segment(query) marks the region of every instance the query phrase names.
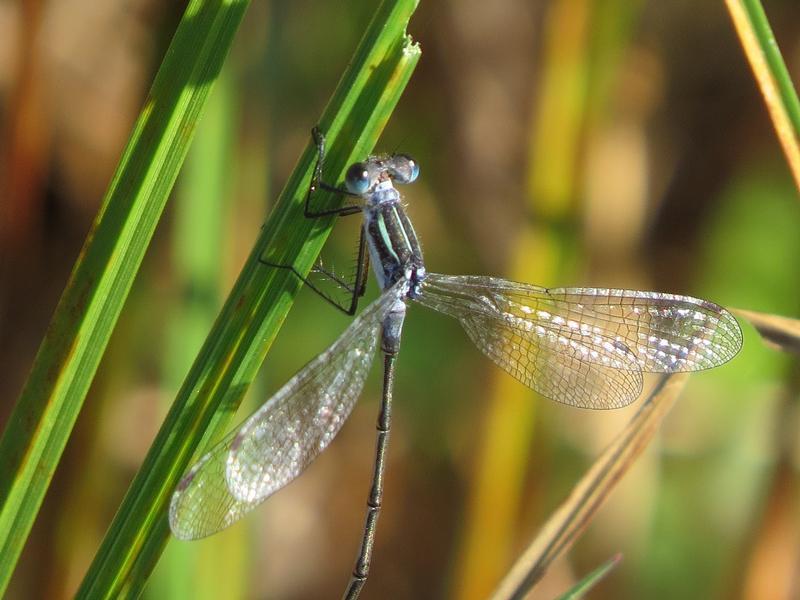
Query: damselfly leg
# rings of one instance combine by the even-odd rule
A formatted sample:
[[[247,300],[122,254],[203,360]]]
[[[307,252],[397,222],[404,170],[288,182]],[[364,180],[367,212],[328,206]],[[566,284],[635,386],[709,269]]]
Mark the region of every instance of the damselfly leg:
[[[369,255],[367,251],[366,236],[362,226],[360,233],[354,275],[349,280],[324,265],[320,258],[311,270],[311,274],[319,275],[332,282],[347,293],[344,300],[336,298],[322,288],[309,277],[302,274],[292,265],[281,264],[259,259],[262,264],[270,267],[289,270],[310,289],[334,307],[350,316],[355,316],[360,298],[364,296],[369,268]],[[306,196],[304,207],[304,217],[311,219],[337,216],[342,217],[361,213],[362,206],[352,204],[328,209],[318,210],[312,209],[312,199],[319,190],[349,197],[359,197],[342,186],[331,185],[322,181],[322,173],[325,155],[325,136],[316,125],[312,130],[312,137],[317,149],[317,158],[312,177]]]
[[[304,209],[304,215],[308,218],[318,218],[328,216],[348,216],[361,213],[362,206],[352,204],[321,210],[315,210],[311,208],[312,197],[319,189],[339,195],[359,198],[359,194],[352,192],[345,187],[328,184],[322,180],[322,172],[324,163],[326,138],[319,127],[315,126],[310,133],[317,149],[317,159],[307,194]]]

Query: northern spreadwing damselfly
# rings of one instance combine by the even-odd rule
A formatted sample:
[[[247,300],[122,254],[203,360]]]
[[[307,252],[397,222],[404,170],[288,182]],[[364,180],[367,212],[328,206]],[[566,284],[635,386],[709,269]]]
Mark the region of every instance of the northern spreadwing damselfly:
[[[370,261],[383,293],[362,312],[329,348],[312,360],[246,420],[206,454],[184,476],[172,498],[169,517],[173,533],[182,540],[209,536],[227,527],[298,476],[336,436],[360,394],[379,343],[384,359],[383,390],[378,420],[375,465],[361,544],[345,598],[357,597],[368,575],[382,500],[387,447],[391,421],[394,370],[408,303],[415,303],[456,318],[477,347],[510,375],[547,398],[579,408],[604,409],[623,407],[636,400],[643,388],[643,372],[666,373],[696,371],[719,366],[732,358],[742,346],[741,330],[732,315],[717,304],[691,297],[664,293],[598,288],[544,288],[492,277],[444,275],[426,272],[418,239],[394,183],[412,183],[418,176],[417,162],[405,155],[373,156],[348,168],[343,188],[321,182],[325,138],[316,127],[312,133],[319,153],[305,208],[306,217],[363,214],[355,282],[340,282],[352,294],[349,304],[339,307],[353,315],[364,286]],[[320,188],[345,194],[356,201],[339,208],[314,212],[310,204],[316,190]],[[332,303],[336,301],[308,282]]]

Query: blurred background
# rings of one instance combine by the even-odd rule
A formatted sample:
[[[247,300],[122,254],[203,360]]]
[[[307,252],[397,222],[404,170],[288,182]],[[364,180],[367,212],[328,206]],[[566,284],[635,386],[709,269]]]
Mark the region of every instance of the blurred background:
[[[409,28],[424,54],[377,150],[408,152],[421,163],[421,178],[404,192],[431,271],[495,275],[546,285],[614,286],[699,295],[725,305],[796,316],[800,311],[800,204],[759,93],[721,1],[464,0],[422,3]],[[121,317],[9,590],[10,598],[64,598],[72,596],[284,181],[371,17],[372,1],[255,0],[211,98],[183,172]],[[386,497],[366,598],[484,598],[635,408],[611,412],[580,411],[544,401],[500,371],[474,349],[456,323],[413,307],[400,355]],[[763,346],[753,330],[745,325],[745,348],[728,366],[695,376],[655,440],[566,558],[554,566],[532,596],[551,599],[617,551],[625,555],[622,564],[590,594],[594,598],[796,598],[800,593],[798,362]],[[9,415],[184,4],[144,0],[0,2],[0,423]],[[338,438],[307,473],[235,527],[195,544],[171,541],[144,595],[149,598],[316,598],[337,596],[347,581],[358,544],[372,462],[379,376],[377,364],[367,391]],[[336,338],[349,321],[305,290],[287,321],[247,402],[253,408]],[[765,0],[765,7],[795,81],[800,81],[800,4],[793,0]],[[326,255],[351,257],[353,225],[337,228]]]

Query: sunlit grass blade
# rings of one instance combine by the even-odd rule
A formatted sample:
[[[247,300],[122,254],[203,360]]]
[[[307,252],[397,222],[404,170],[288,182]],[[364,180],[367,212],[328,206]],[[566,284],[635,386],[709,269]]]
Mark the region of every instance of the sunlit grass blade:
[[[760,0],[725,0],[739,38],[759,86],[798,189],[800,189],[800,104],[789,73]]]
[[[742,309],[730,309],[734,314],[750,323],[759,333],[764,341],[769,345],[784,352],[800,354],[800,320],[777,315]]]
[[[301,284],[289,270],[265,267],[260,261],[265,258],[274,263],[294,266],[300,273],[308,273],[332,226],[333,220],[311,220],[303,217],[303,206],[317,152],[310,142],[279,198],[213,328],[205,342],[143,464],[131,486],[79,590],[78,597],[115,597],[135,594],[143,585],[159,556],[169,534],[165,510],[175,486],[199,447],[213,438],[235,410],[258,369]],[[384,1],[378,8],[319,123],[327,137],[326,178],[339,182],[347,165],[369,153],[396,104],[421,54],[405,33],[405,27],[416,6],[416,0]]]
[[[161,66],[71,276],[53,316],[30,373],[0,442],[0,595],[5,590],[76,419],[187,150],[196,123],[210,89],[218,73],[247,3],[243,2],[207,2],[195,0],[190,3]]]
[[[564,594],[560,596],[558,600],[577,600],[583,597],[587,593],[613,570],[622,561],[622,554],[617,554],[591,572],[570,590]]]
[[[573,489],[570,495],[545,524],[537,536],[514,565],[491,597],[495,600],[523,598],[534,584],[539,581],[553,561],[568,549],[589,522],[608,495],[646,447],[683,388],[688,378],[688,374],[662,375],[656,386],[624,429],[601,455]]]

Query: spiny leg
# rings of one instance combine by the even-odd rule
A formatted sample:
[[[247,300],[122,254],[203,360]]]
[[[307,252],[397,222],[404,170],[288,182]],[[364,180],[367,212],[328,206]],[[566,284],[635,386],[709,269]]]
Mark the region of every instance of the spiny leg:
[[[259,262],[270,267],[289,270],[314,292],[337,309],[350,316],[355,315],[360,298],[365,294],[369,260],[365,234],[362,228],[359,240],[359,245],[355,278],[351,284],[347,282],[333,273],[318,266],[311,271],[321,273],[342,287],[351,294],[348,302],[343,304],[321,289],[307,277],[303,276],[293,265],[286,265],[269,262],[259,258]]]
[[[348,291],[351,295],[349,302],[342,304],[304,276],[292,265],[273,263],[259,258],[259,262],[267,266],[289,270],[313,291],[336,308],[352,317],[357,310],[359,299],[364,296],[368,269],[368,257],[365,234],[362,228],[360,236],[355,279],[352,284],[323,268],[319,262],[311,271],[321,273]],[[317,148],[318,155],[304,205],[304,217],[309,218],[319,218],[329,216],[348,216],[362,212],[360,206],[350,205],[322,211],[311,211],[310,206],[311,198],[318,188],[334,193],[350,196],[358,196],[341,187],[331,186],[321,180],[325,154],[325,137],[317,125],[312,130],[312,138]]]
[[[312,177],[306,197],[304,209],[304,215],[308,218],[318,218],[328,216],[347,216],[360,213],[362,207],[354,205],[347,205],[335,208],[318,211],[311,210],[310,205],[312,195],[319,189],[333,193],[353,197],[358,197],[358,194],[354,194],[343,187],[331,185],[321,180],[325,154],[325,137],[319,127],[315,126],[312,130],[312,137],[317,147],[317,159]]]

